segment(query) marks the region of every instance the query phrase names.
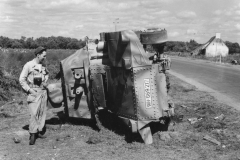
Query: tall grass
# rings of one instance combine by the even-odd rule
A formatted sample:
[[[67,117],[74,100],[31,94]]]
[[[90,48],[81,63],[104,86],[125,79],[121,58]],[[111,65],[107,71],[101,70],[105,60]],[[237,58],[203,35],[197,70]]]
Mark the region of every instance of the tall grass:
[[[47,67],[49,71],[49,77],[51,81],[55,79],[55,77],[60,70],[60,61],[64,59],[69,56],[75,52],[77,51],[75,50],[71,50],[55,49],[49,49],[51,50],[47,50]]]
[[[34,50],[28,49],[21,50],[17,49],[9,49],[4,51],[0,49],[0,101],[4,101],[9,100],[12,94],[11,90],[21,90],[20,84],[19,84],[18,80],[23,67],[25,63],[31,60],[35,57],[34,52]],[[60,70],[59,65],[60,61],[72,54],[77,50],[67,50],[59,49],[53,50],[55,49],[50,49],[48,50],[47,51],[47,62],[46,64],[49,71],[49,77],[50,81],[53,81],[55,76]]]
[[[3,71],[4,75],[5,75],[17,78],[19,77],[23,67],[25,63],[31,60],[35,57],[34,52],[34,50],[29,50],[31,49],[26,50],[25,48],[24,52],[19,51],[19,49],[10,49],[6,52],[0,51],[0,65],[3,69]],[[67,50],[59,49],[53,50],[55,49],[49,49],[51,50],[47,50],[47,66],[50,73],[50,79],[53,79],[56,74],[59,70],[59,62],[70,55],[74,53],[77,50]]]
[[[21,88],[19,84],[18,79],[13,77],[7,76],[4,75],[4,72],[3,67],[0,67],[0,101],[6,101],[10,99],[13,94],[12,93],[13,91],[20,90]]]

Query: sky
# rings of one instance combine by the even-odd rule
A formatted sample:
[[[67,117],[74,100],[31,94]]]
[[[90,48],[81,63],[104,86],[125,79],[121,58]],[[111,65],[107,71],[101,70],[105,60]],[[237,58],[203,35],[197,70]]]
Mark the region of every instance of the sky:
[[[40,37],[61,36],[81,39],[86,36],[90,38],[98,38],[100,32],[110,32],[124,30],[140,30],[155,27],[168,30],[168,39],[172,41],[188,41],[192,38],[199,43],[204,43],[217,33],[221,33],[221,37],[224,41],[237,42],[240,44],[240,0],[0,0],[0,36],[19,39],[23,36],[36,38]]]

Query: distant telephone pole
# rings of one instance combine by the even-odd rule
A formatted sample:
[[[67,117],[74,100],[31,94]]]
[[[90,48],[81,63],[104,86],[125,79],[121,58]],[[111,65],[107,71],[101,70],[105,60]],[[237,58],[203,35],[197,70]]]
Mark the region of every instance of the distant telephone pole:
[[[115,26],[115,31],[117,31],[117,25],[119,22],[119,18],[116,18],[114,22],[113,22]]]

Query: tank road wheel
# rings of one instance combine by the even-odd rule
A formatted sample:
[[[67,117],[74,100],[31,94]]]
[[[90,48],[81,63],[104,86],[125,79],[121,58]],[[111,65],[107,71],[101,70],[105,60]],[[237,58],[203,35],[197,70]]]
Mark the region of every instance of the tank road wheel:
[[[98,113],[98,111],[94,104],[94,100],[93,95],[91,91],[88,91],[89,103],[89,108],[91,111],[91,116],[94,124],[93,124],[95,128],[96,126],[96,128],[99,132],[102,128],[101,121],[100,123],[99,117],[97,113]]]

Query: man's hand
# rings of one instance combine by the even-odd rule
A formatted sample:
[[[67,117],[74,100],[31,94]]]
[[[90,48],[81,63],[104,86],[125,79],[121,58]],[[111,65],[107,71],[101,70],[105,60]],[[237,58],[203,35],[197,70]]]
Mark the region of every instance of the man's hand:
[[[48,83],[44,82],[42,82],[43,87],[46,89],[48,85]]]
[[[29,91],[30,94],[36,94],[37,92],[33,89],[31,88]]]

